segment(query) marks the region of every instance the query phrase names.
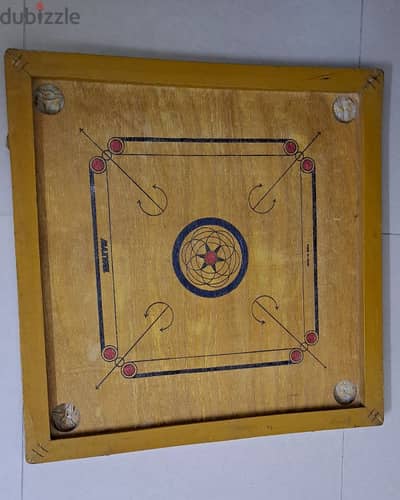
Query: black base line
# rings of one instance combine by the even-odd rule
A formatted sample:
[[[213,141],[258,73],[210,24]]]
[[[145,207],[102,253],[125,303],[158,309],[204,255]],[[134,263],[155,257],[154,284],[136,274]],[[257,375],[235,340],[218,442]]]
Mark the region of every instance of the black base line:
[[[113,254],[112,226],[111,210],[110,191],[109,171],[106,168],[106,185],[107,195],[108,217],[109,238],[110,242],[110,254],[111,266],[112,286],[113,304],[114,312],[114,321],[116,341],[116,346],[118,352],[119,350],[119,335],[117,313],[116,288],[115,283],[114,261]]]
[[[258,354],[270,352],[291,351],[292,347],[286,348],[266,349],[238,352],[218,353],[214,354],[190,355],[185,356],[169,357],[159,358],[143,359],[135,360],[135,364],[149,362],[170,361],[183,360],[205,358],[212,357],[235,356],[253,354]]]
[[[301,238],[301,244],[302,266],[302,274],[301,278],[302,286],[302,303],[303,325],[303,330],[305,333],[305,277],[304,264],[305,266],[304,257],[304,234],[303,211],[303,181],[301,169],[299,169],[299,173],[300,195],[300,216]]]
[[[97,302],[98,314],[99,330],[101,353],[105,346],[104,333],[103,308],[102,301],[102,296],[100,272],[99,254],[98,245],[98,227],[97,222],[96,199],[94,176],[94,174],[90,168],[89,170],[89,179],[90,185],[91,205],[93,237],[94,253],[95,270],[96,282]]]
[[[286,157],[286,154],[266,154],[262,153],[256,154],[257,153],[249,154],[195,154],[163,153],[122,153],[118,156],[134,156],[167,157],[230,157],[228,158],[235,157]]]
[[[133,136],[127,137],[117,137],[126,142],[137,142],[141,143],[145,142],[160,143],[226,143],[252,143],[250,144],[259,143],[284,143],[289,139],[285,138],[215,138],[193,137],[157,137],[147,136],[143,137]]]
[[[316,173],[314,168],[312,175],[312,202],[313,224],[313,256],[314,262],[313,261],[314,274],[314,292],[315,324],[315,329],[317,334],[319,334],[319,313],[318,290],[318,276],[317,253],[317,211],[316,188]]]
[[[225,371],[245,369],[258,368],[277,366],[284,366],[293,364],[289,359],[284,361],[279,361],[260,363],[249,364],[233,365],[220,366],[201,368],[192,368],[177,370],[170,370],[138,373],[134,378],[144,378],[158,376],[174,375],[189,374],[211,372]]]

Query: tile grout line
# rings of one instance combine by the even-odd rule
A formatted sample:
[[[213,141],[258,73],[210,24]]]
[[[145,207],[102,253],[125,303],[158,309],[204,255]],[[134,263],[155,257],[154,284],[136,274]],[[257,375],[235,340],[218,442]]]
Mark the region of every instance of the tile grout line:
[[[361,4],[360,21],[360,25],[359,44],[359,54],[358,65],[359,69],[361,67],[362,51],[362,47],[363,29],[364,9],[364,0],[361,0]]]
[[[342,431],[342,437],[341,464],[341,477],[340,496],[340,500],[343,500],[343,493],[344,475],[344,447],[345,441],[344,443],[345,437],[345,433],[346,432]]]

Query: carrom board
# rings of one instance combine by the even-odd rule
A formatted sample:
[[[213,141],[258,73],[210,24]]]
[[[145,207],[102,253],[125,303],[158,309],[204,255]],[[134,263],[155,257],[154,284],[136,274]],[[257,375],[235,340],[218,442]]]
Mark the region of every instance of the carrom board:
[[[178,62],[8,50],[6,57],[10,147],[12,164],[25,410],[26,458],[31,463],[197,442],[290,432],[382,424],[383,418],[381,350],[380,144],[382,71],[366,69],[293,68]]]

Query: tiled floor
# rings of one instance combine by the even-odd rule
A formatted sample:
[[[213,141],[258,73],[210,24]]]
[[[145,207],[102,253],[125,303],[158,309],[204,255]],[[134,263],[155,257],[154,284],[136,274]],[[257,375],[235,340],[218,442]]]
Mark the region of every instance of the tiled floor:
[[[122,0],[104,1],[53,0],[45,9],[58,10],[66,7],[81,14],[80,24],[75,26],[12,26],[0,25],[0,48],[23,47],[29,49],[58,50],[190,59],[283,63],[295,64],[378,65],[386,71],[384,151],[384,235],[386,421],[382,428],[327,432],[257,439],[175,448],[109,457],[32,466],[24,463],[22,451],[21,395],[15,269],[8,151],[5,146],[6,122],[4,84],[0,76],[0,292],[1,333],[0,396],[2,403],[0,433],[3,455],[0,465],[0,500],[46,500],[56,496],[58,500],[104,500],[117,495],[129,499],[227,499],[252,498],[348,500],[396,499],[400,488],[400,475],[396,472],[400,455],[397,443],[400,437],[396,424],[400,415],[400,392],[396,383],[400,376],[395,354],[400,351],[400,339],[397,334],[400,319],[396,302],[400,296],[400,204],[397,194],[400,184],[400,143],[397,139],[400,122],[398,110],[400,102],[400,2],[396,0],[212,0],[163,0]],[[0,13],[8,8],[19,11],[24,1],[2,2]],[[35,2],[26,0],[25,5],[34,10]]]

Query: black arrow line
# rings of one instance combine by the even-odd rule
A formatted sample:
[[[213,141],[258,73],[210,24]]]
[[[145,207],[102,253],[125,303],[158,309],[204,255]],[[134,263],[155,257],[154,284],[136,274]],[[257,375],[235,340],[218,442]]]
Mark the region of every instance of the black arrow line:
[[[150,324],[144,331],[135,341],[131,346],[125,353],[121,358],[123,362],[128,355],[136,346],[151,329],[169,308],[168,304],[167,307],[159,314],[155,320],[150,323]],[[101,386],[107,379],[115,370],[118,366],[116,363],[111,370],[104,376],[96,386],[96,389],[99,389]]]
[[[164,190],[160,187],[155,184],[151,187],[153,187],[153,189],[159,190],[163,195],[165,200],[165,204],[164,208],[162,208],[158,205],[157,205],[160,209],[161,210],[159,213],[153,214],[149,212],[143,208],[141,200],[138,200],[137,203],[141,211],[143,211],[146,215],[154,217],[157,216],[161,215],[167,209],[168,205],[168,198]]]
[[[264,194],[253,208],[255,210],[258,206],[279,182],[284,178],[294,165],[297,161],[296,157],[291,164],[289,166]],[[314,142],[319,136],[322,132],[317,132],[317,133],[301,152],[301,154],[305,154],[304,153]]]
[[[253,210],[255,210],[274,188],[286,175],[291,169],[297,161],[295,158],[292,163],[289,166],[281,175],[271,186],[264,194],[256,204],[254,205]]]
[[[161,211],[161,213],[165,210],[140,186],[120,165],[111,157],[109,160],[110,161],[132,182],[142,193],[158,207]],[[79,128],[80,132],[84,135],[102,152],[103,152],[103,150],[86,132],[83,128]]]
[[[256,301],[260,308],[264,311],[289,335],[301,346],[302,342],[291,332],[271,313],[263,306],[260,302]],[[304,352],[306,352],[325,368],[327,368],[327,366],[316,356],[309,350],[308,349]]]
[[[174,321],[175,317],[174,311],[173,311],[172,307],[168,304],[164,302],[160,301],[156,301],[149,305],[146,310],[144,314],[144,316],[146,319],[149,315],[151,308],[156,305],[162,305],[167,307],[171,312],[171,319],[168,325],[165,327],[160,328],[160,332],[164,332],[170,328]]]
[[[257,297],[256,298],[252,304],[252,308],[251,313],[254,319],[259,323],[263,325],[264,323],[265,325],[265,321],[266,320],[260,319],[255,315],[254,310],[254,304],[257,303],[258,305],[258,301],[262,298],[267,298],[273,301],[275,306],[276,311],[278,308],[279,310],[279,306],[277,302],[272,296],[268,295],[261,295]]]
[[[256,208],[260,203],[260,201],[256,203],[257,204],[253,206],[251,203],[251,197],[254,191],[263,187],[263,184],[260,183],[253,187],[250,191],[248,197],[248,204],[249,206],[255,213],[264,215],[271,211],[275,206],[276,202],[276,199],[273,199],[272,204],[269,208],[264,211],[260,210],[256,210]]]

